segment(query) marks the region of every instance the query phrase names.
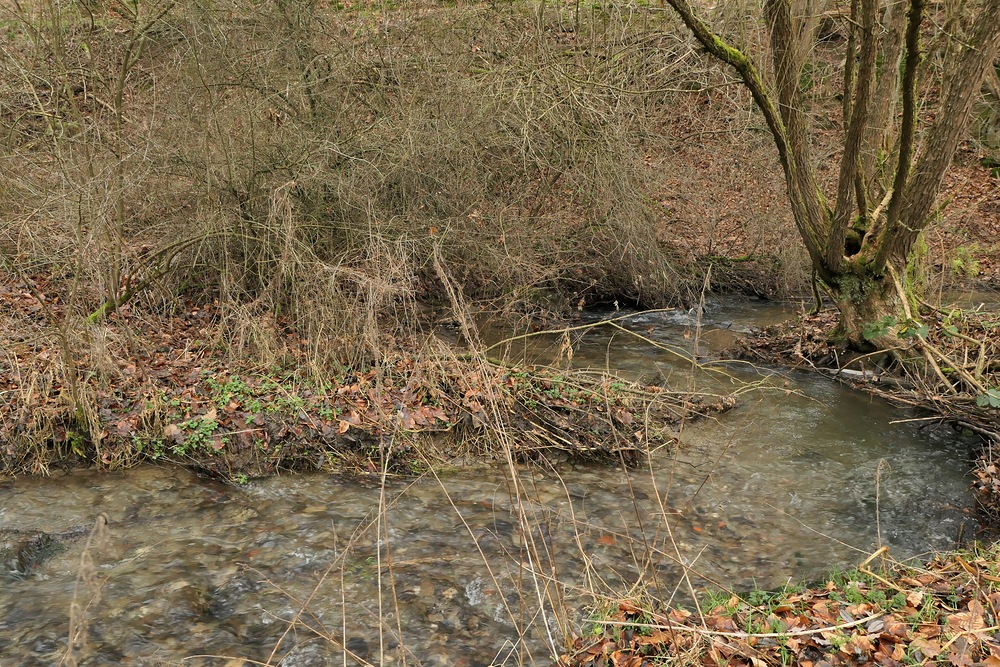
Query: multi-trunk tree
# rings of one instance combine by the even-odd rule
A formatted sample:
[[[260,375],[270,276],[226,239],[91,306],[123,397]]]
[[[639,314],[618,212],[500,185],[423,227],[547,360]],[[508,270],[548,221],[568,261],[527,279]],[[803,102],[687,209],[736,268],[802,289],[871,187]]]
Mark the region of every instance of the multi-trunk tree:
[[[938,86],[921,86],[918,80],[928,69],[922,66],[921,33],[927,26],[925,0],[852,0],[845,17],[842,151],[835,191],[823,192],[811,151],[810,129],[801,85],[803,69],[814,47],[818,21],[815,0],[764,0],[764,18],[769,29],[771,67],[769,72],[710,29],[687,0],[667,0],[696,38],[711,55],[735,69],[761,111],[776,145],[794,221],[816,271],[840,312],[840,332],[854,348],[891,347],[898,342],[892,330],[879,331],[870,325],[890,317],[903,321],[910,316],[910,288],[906,269],[917,238],[933,218],[944,177],[967,128],[981,85],[1000,48],[1000,0],[964,1],[939,32],[944,40]],[[931,115],[920,90],[934,90],[937,106]]]

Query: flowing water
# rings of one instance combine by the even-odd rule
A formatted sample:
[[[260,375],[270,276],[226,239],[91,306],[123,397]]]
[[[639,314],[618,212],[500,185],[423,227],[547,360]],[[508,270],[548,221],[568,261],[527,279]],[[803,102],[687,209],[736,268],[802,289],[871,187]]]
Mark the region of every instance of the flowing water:
[[[578,332],[572,364],[609,367],[634,377],[715,391],[753,380],[767,388],[743,395],[739,407],[715,418],[685,425],[680,450],[655,454],[648,469],[628,472],[604,467],[563,467],[557,474],[533,468],[476,467],[387,485],[320,475],[280,476],[239,487],[224,486],[177,468],[146,466],[123,474],[84,472],[0,484],[0,620],[0,666],[59,664],[71,619],[87,633],[73,659],[77,665],[343,665],[345,652],[373,664],[449,665],[546,664],[566,623],[580,624],[597,596],[619,594],[640,578],[658,596],[683,601],[710,585],[739,590],[819,577],[833,567],[850,567],[883,543],[899,558],[953,546],[967,521],[971,439],[819,378],[729,365],[696,372],[682,350],[709,350],[726,344],[747,327],[787,317],[789,310],[773,305],[722,301],[699,313],[647,313],[625,323],[639,337],[604,327]],[[560,338],[531,337],[511,346],[510,354],[548,362],[558,355]],[[87,545],[90,528],[102,512],[110,524]]]

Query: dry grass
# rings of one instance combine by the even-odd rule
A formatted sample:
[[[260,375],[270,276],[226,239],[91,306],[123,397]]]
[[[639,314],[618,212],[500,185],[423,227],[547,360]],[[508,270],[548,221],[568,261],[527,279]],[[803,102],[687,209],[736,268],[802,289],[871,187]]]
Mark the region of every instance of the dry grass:
[[[699,277],[679,270],[660,231],[659,193],[674,187],[676,171],[648,158],[669,152],[667,137],[678,100],[704,84],[704,68],[690,68],[691,49],[658,13],[618,7],[560,8],[409,5],[391,10],[338,11],[308,2],[137,5],[132,9],[44,0],[0,9],[0,25],[9,36],[0,56],[0,268],[19,284],[44,275],[43,314],[31,322],[34,349],[56,354],[44,382],[64,388],[69,411],[101,452],[94,394],[142,348],[160,344],[137,333],[181,305],[213,303],[223,322],[214,341],[244,367],[270,368],[286,359],[287,337],[307,341],[307,370],[316,378],[342,367],[359,369],[419,348],[431,308],[455,306],[448,290],[482,308],[521,313],[622,299],[654,306],[689,301]],[[25,323],[12,316],[4,327],[13,330]],[[37,430],[41,437],[55,425],[45,421]]]
[[[109,543],[108,517],[101,512],[95,520],[94,526],[87,538],[85,545],[81,553],[76,582],[69,611],[69,626],[66,650],[58,664],[68,667],[75,667],[88,656],[88,635],[90,628],[90,621],[101,601],[101,597],[103,582],[99,576],[94,557],[95,552],[107,551]]]
[[[130,311],[163,310],[180,297],[217,298],[229,309],[234,353],[272,355],[273,344],[255,323],[269,314],[284,313],[316,344],[317,363],[377,360],[387,337],[414,329],[417,304],[441,293],[430,257],[440,252],[463,294],[504,307],[535,304],[543,291],[561,292],[569,302],[626,298],[654,305],[684,300],[686,282],[657,243],[650,194],[663,184],[642,159],[658,142],[672,108],[670,91],[684,75],[674,60],[686,46],[648,13],[617,9],[534,13],[529,7],[403,8],[389,12],[324,10],[311,3],[216,3],[211,10],[187,1],[132,13],[121,8],[96,11],[52,1],[6,9],[0,19],[10,38],[0,61],[6,83],[0,91],[4,147],[0,242],[5,270],[26,274],[47,273],[61,278],[69,317],[112,311],[128,298]]]

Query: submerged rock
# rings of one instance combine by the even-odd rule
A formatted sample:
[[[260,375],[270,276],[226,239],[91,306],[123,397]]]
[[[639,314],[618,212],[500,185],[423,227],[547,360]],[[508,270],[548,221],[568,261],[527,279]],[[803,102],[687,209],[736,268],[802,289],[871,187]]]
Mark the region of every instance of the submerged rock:
[[[278,664],[278,667],[327,667],[334,665],[334,659],[327,642],[323,640],[315,640],[294,647]]]
[[[57,537],[40,531],[0,530],[0,563],[8,573],[23,575],[29,574],[34,571],[47,560],[66,549],[65,543]]]

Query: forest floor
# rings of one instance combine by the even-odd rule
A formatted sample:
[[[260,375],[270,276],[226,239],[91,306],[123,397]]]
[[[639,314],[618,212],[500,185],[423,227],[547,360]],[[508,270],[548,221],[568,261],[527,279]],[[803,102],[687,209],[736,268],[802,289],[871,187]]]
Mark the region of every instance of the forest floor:
[[[810,587],[790,586],[778,591],[718,595],[704,601],[696,611],[660,608],[646,599],[625,599],[594,612],[593,635],[577,638],[574,649],[561,656],[556,664],[565,667],[643,667],[656,664],[731,666],[798,665],[802,667],[936,665],[997,667],[1000,660],[1000,549],[996,545],[981,550],[947,553],[923,565],[887,562],[881,549],[856,570],[837,574]]]

